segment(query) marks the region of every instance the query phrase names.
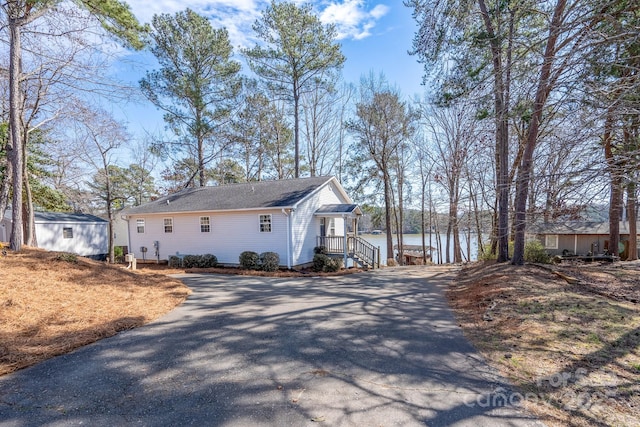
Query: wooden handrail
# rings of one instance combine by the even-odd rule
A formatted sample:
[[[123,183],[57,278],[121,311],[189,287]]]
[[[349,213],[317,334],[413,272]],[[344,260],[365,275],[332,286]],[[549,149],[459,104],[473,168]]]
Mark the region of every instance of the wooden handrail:
[[[352,236],[347,236],[347,253],[349,257],[356,258],[368,266],[375,269],[380,267],[378,260],[378,249],[370,243],[360,237]],[[317,246],[323,247],[328,254],[344,254],[344,236],[317,236]]]

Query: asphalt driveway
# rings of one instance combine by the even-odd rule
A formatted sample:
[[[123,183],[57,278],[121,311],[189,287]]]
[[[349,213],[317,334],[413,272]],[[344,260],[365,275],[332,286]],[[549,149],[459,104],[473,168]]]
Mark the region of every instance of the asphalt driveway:
[[[195,275],[180,276],[195,292],[179,308],[150,325],[118,335],[10,375],[0,378],[0,426],[129,426],[211,425],[216,426],[407,426],[415,425],[516,426],[541,425],[518,408],[503,403],[518,399],[465,340],[443,297],[444,283],[452,277],[451,270],[439,268],[396,268],[332,278],[270,278],[243,276]]]

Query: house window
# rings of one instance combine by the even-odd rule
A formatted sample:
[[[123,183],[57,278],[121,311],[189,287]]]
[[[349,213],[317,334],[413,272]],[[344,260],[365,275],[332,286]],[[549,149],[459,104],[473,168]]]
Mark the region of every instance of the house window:
[[[200,226],[201,232],[206,233],[210,232],[210,217],[206,216],[208,217],[200,217]]]
[[[164,218],[163,222],[164,224],[164,232],[167,233],[172,233],[173,231],[173,219],[171,218]]]
[[[137,229],[137,233],[144,233],[145,231],[145,220],[143,219],[137,219],[136,222]]]
[[[266,214],[268,215],[261,215],[259,216],[260,226],[260,232],[271,232],[272,230],[272,218],[270,214]]]
[[[558,235],[545,235],[545,248],[548,249],[557,249],[558,247]]]
[[[328,233],[329,236],[334,236],[336,235],[335,224],[335,218],[330,218],[329,222]]]
[[[63,228],[63,238],[68,239],[74,238],[73,237],[73,229],[71,228]]]

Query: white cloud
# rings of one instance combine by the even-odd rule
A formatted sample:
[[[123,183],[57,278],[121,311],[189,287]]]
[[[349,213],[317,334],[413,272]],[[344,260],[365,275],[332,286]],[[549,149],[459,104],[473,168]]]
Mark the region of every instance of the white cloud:
[[[262,10],[268,5],[268,1],[263,0],[158,0],[151,2],[147,0],[129,0],[128,2],[134,14],[141,22],[150,23],[153,15],[164,13],[172,14],[189,8],[200,14],[209,18],[215,28],[227,27],[232,46],[246,46],[251,36],[252,31],[251,26],[260,15]]]
[[[129,0],[132,11],[141,22],[149,23],[155,14],[167,13],[172,14],[185,9],[190,8],[198,13],[208,17],[216,28],[223,27],[227,28],[232,45],[245,47],[251,45],[253,37],[252,24],[261,16],[262,10],[270,4],[269,0]],[[368,10],[365,0],[315,0],[315,4],[322,22],[336,25],[339,39],[362,39],[368,37],[380,18],[388,13],[389,7],[383,4],[378,4]],[[297,3],[305,4],[306,0],[292,0]]]
[[[351,38],[356,39],[362,39],[371,35],[371,31],[375,26],[378,20],[388,13],[389,7],[383,4],[379,4],[369,11],[365,8],[365,0],[346,0],[342,2],[333,2],[328,5],[320,15],[321,22],[334,24],[338,32],[338,39],[345,39]]]

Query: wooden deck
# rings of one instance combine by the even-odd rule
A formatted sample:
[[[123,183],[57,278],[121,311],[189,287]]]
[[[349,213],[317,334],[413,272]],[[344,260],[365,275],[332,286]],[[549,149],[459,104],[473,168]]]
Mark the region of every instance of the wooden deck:
[[[380,250],[362,238],[353,236],[347,236],[346,240],[347,246],[346,251],[347,257],[352,259],[356,263],[365,268],[380,268]],[[327,254],[334,255],[345,255],[345,250],[344,246],[345,242],[345,236],[317,236],[317,247],[324,247]]]

